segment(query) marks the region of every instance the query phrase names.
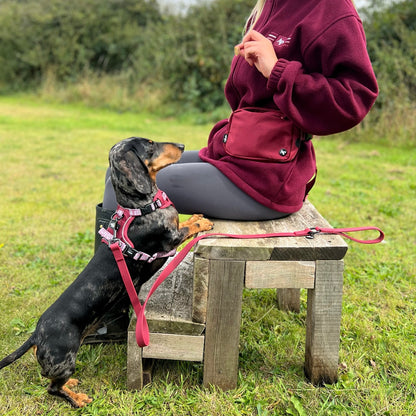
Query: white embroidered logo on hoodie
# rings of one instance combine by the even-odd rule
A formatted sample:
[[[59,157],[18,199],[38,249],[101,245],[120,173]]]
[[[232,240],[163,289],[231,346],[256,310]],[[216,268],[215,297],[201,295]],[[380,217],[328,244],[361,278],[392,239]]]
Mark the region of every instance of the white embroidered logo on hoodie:
[[[266,36],[275,46],[281,47],[284,46],[288,46],[290,43],[291,37],[287,37],[279,34],[280,35],[278,35],[274,33],[271,33]]]

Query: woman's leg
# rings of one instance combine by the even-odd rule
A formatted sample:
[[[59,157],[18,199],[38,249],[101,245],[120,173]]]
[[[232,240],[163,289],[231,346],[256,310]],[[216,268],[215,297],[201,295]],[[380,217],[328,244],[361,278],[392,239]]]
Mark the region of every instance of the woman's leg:
[[[262,205],[250,197],[235,185],[214,166],[201,160],[196,152],[185,152],[181,160],[177,163],[167,167],[160,171],[157,176],[157,186],[166,193],[172,201],[179,212],[185,214],[201,213],[210,218],[216,218],[238,220],[269,220],[283,217],[289,215],[285,213],[280,213]]]
[[[110,168],[108,168],[106,173],[105,180],[105,184],[103,200],[102,207],[106,210],[111,210],[115,211],[117,208],[117,203],[114,189],[111,180],[111,172]]]

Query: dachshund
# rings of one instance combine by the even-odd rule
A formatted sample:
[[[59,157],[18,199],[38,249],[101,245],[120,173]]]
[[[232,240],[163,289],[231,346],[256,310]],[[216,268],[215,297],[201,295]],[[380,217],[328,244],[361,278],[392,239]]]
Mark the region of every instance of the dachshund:
[[[86,394],[72,392],[70,388],[78,384],[77,380],[70,378],[75,371],[76,356],[84,338],[98,327],[105,312],[120,310],[129,305],[129,299],[112,252],[107,245],[101,244],[83,271],[51,306],[41,315],[34,332],[23,345],[0,362],[0,370],[15,361],[33,347],[43,376],[51,380],[48,389],[49,393],[67,400],[75,408],[83,407],[92,401]],[[113,146],[109,154],[112,181],[118,202],[121,207],[137,210],[150,205],[159,191],[156,185],[156,175],[159,170],[178,161],[185,147],[175,143],[161,143],[143,138],[131,137],[120,142]],[[184,241],[201,231],[211,230],[213,224],[201,215],[195,215],[179,225],[178,213],[172,204],[162,209],[147,210],[145,215],[135,217],[128,229],[128,238],[134,247],[147,253],[167,253],[178,247]],[[157,258],[151,263],[125,257],[126,263],[137,291],[165,262],[167,258]]]

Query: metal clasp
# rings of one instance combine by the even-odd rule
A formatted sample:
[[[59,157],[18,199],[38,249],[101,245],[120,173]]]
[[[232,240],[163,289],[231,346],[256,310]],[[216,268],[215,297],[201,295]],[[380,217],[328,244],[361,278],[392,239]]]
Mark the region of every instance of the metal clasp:
[[[317,229],[313,227],[309,229],[308,235],[306,235],[306,238],[309,239],[314,239],[314,236],[319,233],[320,233],[320,230]]]

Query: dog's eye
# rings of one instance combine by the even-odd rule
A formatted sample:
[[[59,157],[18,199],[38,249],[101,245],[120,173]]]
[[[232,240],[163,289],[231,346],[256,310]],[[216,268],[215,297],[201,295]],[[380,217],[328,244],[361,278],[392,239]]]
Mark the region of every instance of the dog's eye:
[[[155,145],[154,141],[150,140],[148,142],[149,147],[148,148],[148,152],[153,154],[154,150],[154,146],[155,148],[154,143]]]

